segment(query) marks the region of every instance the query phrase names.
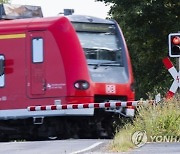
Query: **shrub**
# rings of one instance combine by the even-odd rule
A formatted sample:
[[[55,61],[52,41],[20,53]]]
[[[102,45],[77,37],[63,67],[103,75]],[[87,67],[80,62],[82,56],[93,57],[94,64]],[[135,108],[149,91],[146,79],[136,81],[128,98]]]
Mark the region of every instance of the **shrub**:
[[[156,105],[153,105],[141,106],[137,108],[137,113],[132,123],[130,123],[126,124],[123,128],[118,130],[110,147],[111,150],[116,151],[127,151],[127,150],[135,147],[132,142],[131,139],[132,134],[137,131],[145,131],[147,136],[148,142],[152,142],[152,136],[180,136],[180,101],[173,99],[174,100],[165,101]]]

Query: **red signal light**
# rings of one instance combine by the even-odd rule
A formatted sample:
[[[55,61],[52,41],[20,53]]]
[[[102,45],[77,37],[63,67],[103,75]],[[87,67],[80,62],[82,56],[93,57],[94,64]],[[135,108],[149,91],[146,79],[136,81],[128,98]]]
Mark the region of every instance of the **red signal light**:
[[[168,39],[169,51],[169,56],[172,57],[179,57],[180,59],[180,33],[171,33],[168,35]]]
[[[172,38],[172,43],[175,45],[179,45],[180,43],[180,37],[176,36]]]

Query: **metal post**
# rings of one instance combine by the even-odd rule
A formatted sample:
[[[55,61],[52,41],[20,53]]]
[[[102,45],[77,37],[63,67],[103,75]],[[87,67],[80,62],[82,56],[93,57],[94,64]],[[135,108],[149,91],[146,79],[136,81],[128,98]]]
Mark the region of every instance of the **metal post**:
[[[176,58],[176,68],[179,73],[180,69],[180,57]]]
[[[176,59],[176,67],[178,74],[180,70],[180,57],[179,57],[177,58]],[[177,92],[178,100],[180,96],[180,88],[178,88]],[[177,78],[180,78],[179,75]],[[179,82],[180,79],[178,80]]]
[[[176,62],[177,66],[177,70],[179,74],[180,68],[180,57],[178,57]],[[177,95],[180,96],[180,89],[179,87],[177,92],[179,92],[177,93],[179,94]],[[179,101],[179,98],[180,97],[178,97],[178,99]],[[180,33],[180,31],[177,32]]]

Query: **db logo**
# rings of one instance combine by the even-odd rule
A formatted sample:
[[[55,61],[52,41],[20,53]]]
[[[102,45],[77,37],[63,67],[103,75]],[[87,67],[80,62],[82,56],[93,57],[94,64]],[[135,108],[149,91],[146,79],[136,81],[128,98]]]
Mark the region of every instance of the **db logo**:
[[[109,94],[115,94],[116,92],[116,86],[114,85],[106,85],[106,93]]]

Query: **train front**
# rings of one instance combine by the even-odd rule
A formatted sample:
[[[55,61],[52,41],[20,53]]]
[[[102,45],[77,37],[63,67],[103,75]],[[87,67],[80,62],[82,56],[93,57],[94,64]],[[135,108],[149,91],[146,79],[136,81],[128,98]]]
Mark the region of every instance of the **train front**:
[[[97,103],[107,102],[122,101],[133,101],[135,96],[134,87],[134,81],[130,59],[127,47],[121,30],[116,22],[112,20],[106,20],[89,16],[71,15],[68,17],[72,23],[77,33],[85,54],[87,61],[88,68],[91,76],[91,80],[93,81],[94,85],[94,102]],[[121,114],[125,116],[134,116],[134,108],[130,106],[125,108],[109,109],[105,111],[112,112],[116,112]]]

